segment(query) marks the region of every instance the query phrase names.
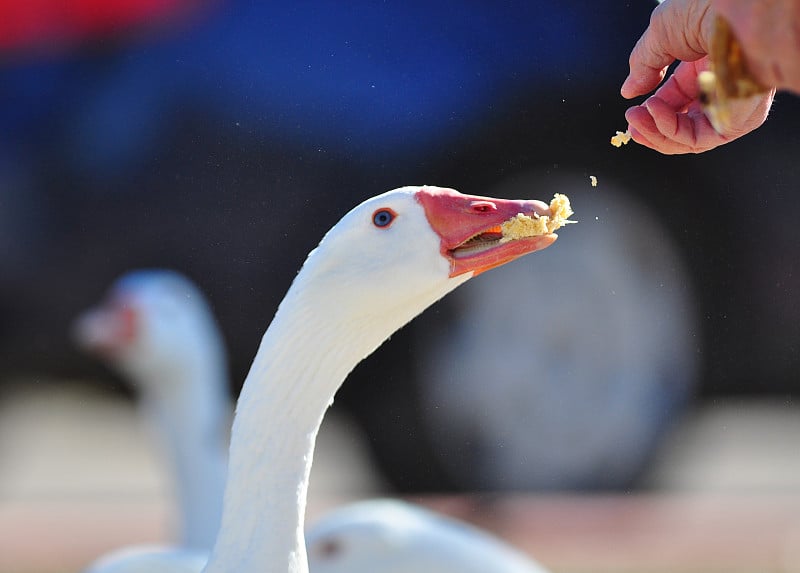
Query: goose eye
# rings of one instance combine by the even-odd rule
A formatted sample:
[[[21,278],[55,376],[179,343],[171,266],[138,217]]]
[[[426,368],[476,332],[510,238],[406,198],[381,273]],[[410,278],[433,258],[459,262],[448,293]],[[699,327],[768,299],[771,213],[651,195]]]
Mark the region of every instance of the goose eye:
[[[376,211],[373,215],[373,221],[374,225],[380,228],[384,228],[389,226],[393,221],[396,215],[394,211],[387,208],[383,208]]]

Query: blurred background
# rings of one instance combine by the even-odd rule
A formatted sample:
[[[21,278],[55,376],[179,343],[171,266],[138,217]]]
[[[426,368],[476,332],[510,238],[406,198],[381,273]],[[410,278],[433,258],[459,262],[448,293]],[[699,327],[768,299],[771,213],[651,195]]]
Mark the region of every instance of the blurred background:
[[[358,367],[342,388],[320,437],[310,513],[350,499],[384,494],[411,496],[499,531],[556,571],[800,571],[800,351],[800,249],[797,151],[800,99],[779,94],[769,121],[755,134],[701,156],[664,157],[639,146],[610,147],[609,137],[625,127],[626,102],[618,94],[630,50],[648,21],[651,2],[406,2],[402,4],[223,0],[89,0],[18,2],[0,1],[0,572],[77,571],[91,557],[120,544],[168,539],[171,498],[156,449],[133,410],[133,394],[118,374],[76,348],[69,335],[74,318],[101,299],[111,282],[131,268],[173,268],[191,278],[209,299],[229,351],[233,401],[267,324],[306,254],[347,210],[369,196],[407,184],[435,184],[478,195],[550,199],[555,192],[568,193],[580,224],[564,229],[556,247],[476,279],[422,315]]]

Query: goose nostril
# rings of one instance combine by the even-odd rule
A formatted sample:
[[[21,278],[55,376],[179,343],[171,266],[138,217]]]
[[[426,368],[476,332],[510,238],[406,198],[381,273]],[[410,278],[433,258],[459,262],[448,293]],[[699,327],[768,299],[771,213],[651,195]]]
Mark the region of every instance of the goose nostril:
[[[490,201],[472,201],[471,206],[473,212],[481,213],[493,211],[497,209],[496,204]]]

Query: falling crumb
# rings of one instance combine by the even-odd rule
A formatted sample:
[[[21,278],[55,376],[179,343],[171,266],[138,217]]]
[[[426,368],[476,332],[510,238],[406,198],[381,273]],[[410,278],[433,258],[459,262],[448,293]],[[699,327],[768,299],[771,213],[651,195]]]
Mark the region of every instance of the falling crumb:
[[[597,177],[593,175],[591,175],[589,176],[592,188],[597,186]]]
[[[567,224],[577,222],[567,220],[573,213],[569,200],[566,195],[556,193],[550,203],[550,216],[545,215],[539,216],[534,214],[532,217],[521,213],[501,224],[502,236],[501,241],[502,243],[517,239],[553,233],[554,231]]]
[[[629,129],[624,132],[616,131],[616,135],[611,137],[610,143],[616,147],[620,147],[628,143],[631,139],[631,135]]]

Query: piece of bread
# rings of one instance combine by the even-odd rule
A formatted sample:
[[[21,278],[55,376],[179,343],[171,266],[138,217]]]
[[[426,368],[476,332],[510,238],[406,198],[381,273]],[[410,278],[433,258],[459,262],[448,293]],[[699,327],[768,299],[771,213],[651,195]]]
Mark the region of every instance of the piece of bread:
[[[514,217],[504,222],[501,226],[502,235],[501,242],[506,242],[527,237],[532,237],[552,233],[566,224],[577,222],[567,220],[573,213],[568,196],[556,193],[550,203],[550,215],[531,216],[519,213]]]
[[[616,135],[611,137],[610,143],[616,147],[620,147],[628,143],[631,139],[631,135],[629,129],[624,132],[616,131]]]

